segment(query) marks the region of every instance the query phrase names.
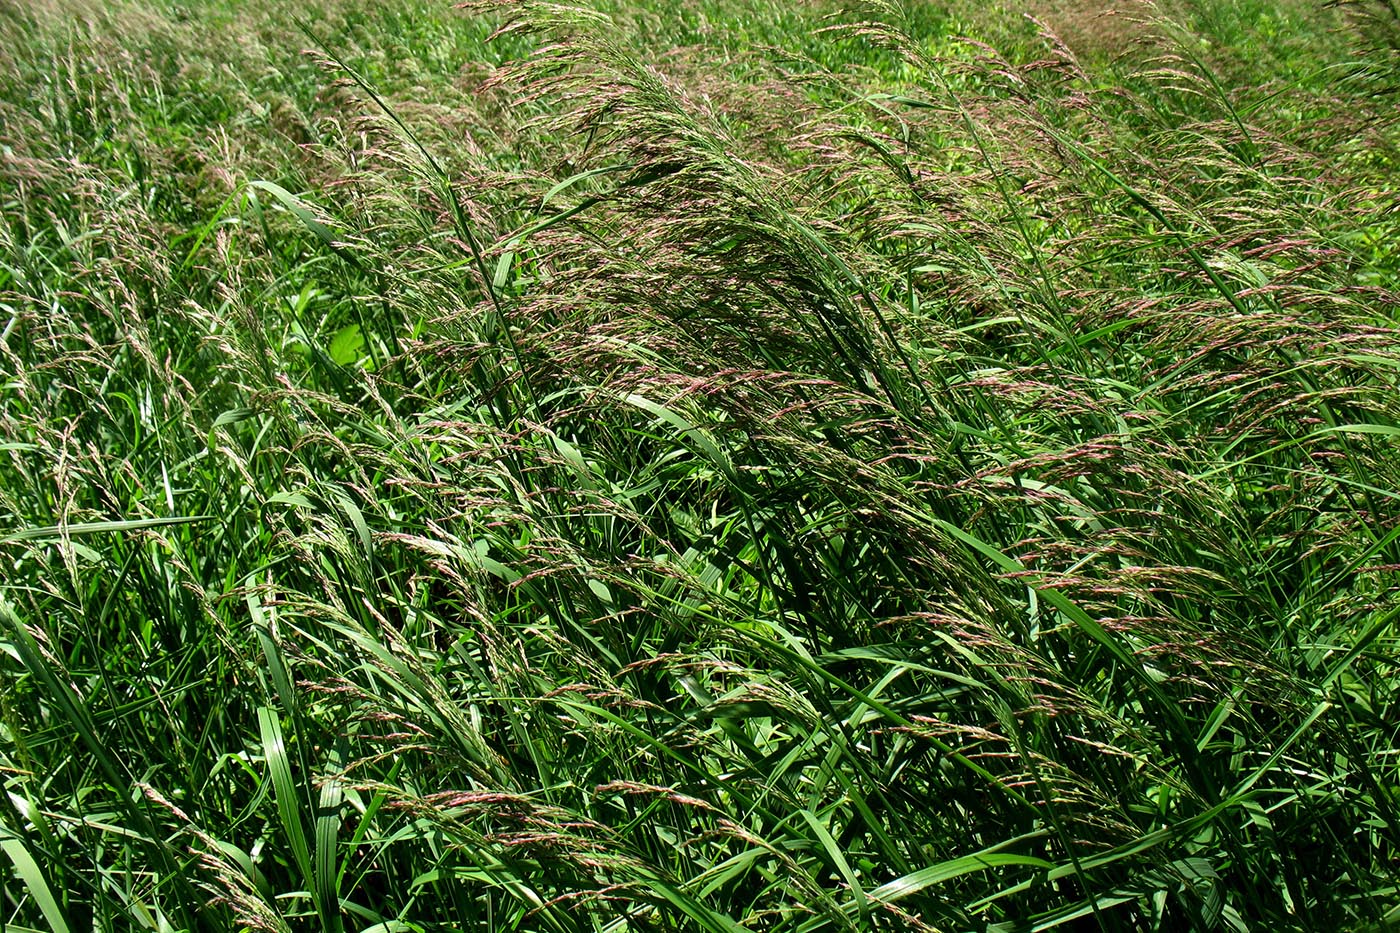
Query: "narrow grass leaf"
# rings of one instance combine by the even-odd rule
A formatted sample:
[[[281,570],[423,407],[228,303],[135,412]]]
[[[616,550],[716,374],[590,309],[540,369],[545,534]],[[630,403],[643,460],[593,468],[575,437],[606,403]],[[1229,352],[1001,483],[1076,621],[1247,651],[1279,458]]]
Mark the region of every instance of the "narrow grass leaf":
[[[0,825],[0,850],[8,856],[20,878],[37,904],[53,933],[70,933],[64,914],[46,881],[44,872],[25,846],[22,839],[13,833],[5,825]],[[14,931],[13,925],[6,928]]]

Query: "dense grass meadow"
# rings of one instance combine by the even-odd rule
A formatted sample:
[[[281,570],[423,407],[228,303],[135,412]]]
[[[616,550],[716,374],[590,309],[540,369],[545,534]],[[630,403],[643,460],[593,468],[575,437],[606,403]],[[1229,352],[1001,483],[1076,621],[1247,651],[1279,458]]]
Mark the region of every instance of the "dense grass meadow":
[[[1400,930],[1400,11],[1387,0],[1162,0],[1161,5],[900,0],[473,0],[0,0],[0,883],[0,930],[663,933]]]

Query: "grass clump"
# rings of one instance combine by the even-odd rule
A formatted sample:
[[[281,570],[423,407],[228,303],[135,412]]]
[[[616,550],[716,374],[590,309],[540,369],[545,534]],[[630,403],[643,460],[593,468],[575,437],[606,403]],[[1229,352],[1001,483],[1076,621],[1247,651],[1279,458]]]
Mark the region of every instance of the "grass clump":
[[[17,929],[671,931],[1389,929],[1396,921],[1397,378],[1393,64],[1373,34],[1330,7],[1198,3],[1138,9],[1107,32],[1062,4],[1019,17],[891,4],[615,3],[311,4],[295,19],[275,3],[0,4],[0,500],[4,507],[0,680],[0,925]]]

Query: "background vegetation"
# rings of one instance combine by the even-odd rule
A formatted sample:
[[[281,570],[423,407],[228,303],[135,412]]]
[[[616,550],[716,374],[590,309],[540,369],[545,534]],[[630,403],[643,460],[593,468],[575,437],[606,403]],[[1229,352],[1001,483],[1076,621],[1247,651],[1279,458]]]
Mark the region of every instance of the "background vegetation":
[[[186,0],[0,0],[0,782],[0,929],[701,932],[1392,929],[1400,915],[1400,674],[1396,665],[1400,523],[1396,22],[1391,4],[1193,0],[1110,11],[1082,3],[976,4],[615,0],[588,4]]]

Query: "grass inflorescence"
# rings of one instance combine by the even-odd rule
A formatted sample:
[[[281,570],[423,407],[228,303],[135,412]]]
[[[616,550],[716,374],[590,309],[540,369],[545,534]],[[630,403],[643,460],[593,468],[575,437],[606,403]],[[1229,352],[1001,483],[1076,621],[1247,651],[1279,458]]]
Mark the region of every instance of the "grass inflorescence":
[[[575,7],[527,1],[432,3],[0,0],[0,783],[0,930],[492,931],[1245,930],[1390,929],[1400,922],[1400,717],[1396,663],[1400,511],[1396,63],[1387,3],[1037,4],[1025,15],[972,4],[614,0]]]

